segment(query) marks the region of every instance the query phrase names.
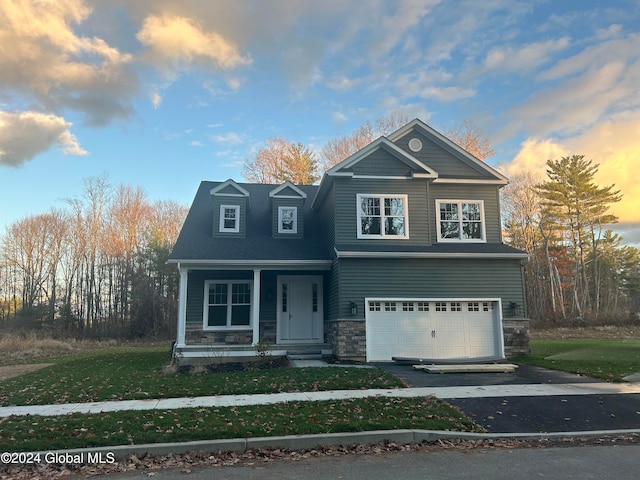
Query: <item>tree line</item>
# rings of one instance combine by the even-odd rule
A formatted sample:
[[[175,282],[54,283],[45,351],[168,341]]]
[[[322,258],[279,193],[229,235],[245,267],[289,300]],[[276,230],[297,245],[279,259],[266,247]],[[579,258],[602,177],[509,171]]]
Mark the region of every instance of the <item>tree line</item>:
[[[178,276],[176,269],[167,262],[188,209],[172,201],[149,202],[142,188],[126,185],[112,186],[106,176],[85,179],[81,195],[66,200],[65,207],[21,219],[9,225],[0,239],[0,324],[46,329],[53,334],[81,337],[174,337],[177,314]],[[593,180],[599,168],[580,154],[547,161],[547,179],[538,182],[529,175],[514,176],[502,192],[504,242],[526,252],[531,256],[524,269],[528,315],[534,322],[545,325],[569,325],[627,320],[640,312],[640,250],[622,244],[622,238],[609,228],[617,219],[608,209],[623,198],[614,186],[600,187]],[[372,123],[368,122],[349,135],[329,140],[318,157],[308,146],[273,136],[244,167],[244,177],[249,182],[310,184],[318,181],[322,173],[382,135],[387,135],[410,121],[401,114],[391,114]],[[490,144],[471,120],[445,130],[444,134],[481,160],[494,153]]]
[[[7,326],[43,328],[53,335],[84,337],[170,337],[174,334],[177,311],[178,277],[174,267],[166,264],[188,209],[172,201],[149,202],[142,188],[126,185],[112,186],[106,176],[85,179],[81,195],[66,200],[64,208],[55,208],[45,213],[27,216],[10,224],[0,239],[0,320]]]
[[[507,243],[528,253],[530,258],[525,268],[525,280],[529,318],[540,323],[550,325],[577,325],[618,323],[638,320],[637,316],[640,311],[640,250],[622,243],[623,239],[610,228],[619,219],[609,212],[610,206],[622,200],[622,195],[613,185],[601,187],[594,181],[599,167],[582,155],[572,155],[547,161],[546,179],[537,182],[529,173],[513,177],[510,184],[503,191],[503,224]]]

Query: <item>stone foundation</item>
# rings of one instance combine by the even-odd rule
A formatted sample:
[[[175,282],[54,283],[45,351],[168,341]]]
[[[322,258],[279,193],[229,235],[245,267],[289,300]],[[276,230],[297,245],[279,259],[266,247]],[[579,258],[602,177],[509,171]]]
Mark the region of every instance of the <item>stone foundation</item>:
[[[503,332],[505,351],[506,357],[512,357],[522,355],[529,355],[531,352],[529,319],[519,319],[515,320],[509,319],[503,319]]]
[[[366,347],[365,324],[365,320],[342,320],[325,323],[325,332],[326,342],[332,346],[334,355],[340,359],[344,359],[362,361],[366,361]]]
[[[253,334],[252,330],[239,330],[235,331],[231,330],[223,331],[204,331],[200,324],[188,325],[185,334],[185,343],[188,345],[200,344],[223,345],[252,345],[253,339]],[[276,345],[276,322],[266,322],[260,324],[260,339],[271,345]]]

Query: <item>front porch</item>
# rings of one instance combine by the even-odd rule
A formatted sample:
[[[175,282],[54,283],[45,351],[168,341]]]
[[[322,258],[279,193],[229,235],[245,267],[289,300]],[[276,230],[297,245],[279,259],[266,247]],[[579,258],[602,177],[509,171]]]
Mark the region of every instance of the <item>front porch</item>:
[[[266,356],[289,356],[293,353],[322,356],[332,354],[332,347],[325,342],[324,321],[324,288],[326,265],[319,270],[295,269],[289,268],[285,270],[276,267],[255,269],[237,268],[214,269],[210,268],[180,268],[180,304],[177,337],[172,353],[174,361],[180,364],[207,363],[255,359]]]

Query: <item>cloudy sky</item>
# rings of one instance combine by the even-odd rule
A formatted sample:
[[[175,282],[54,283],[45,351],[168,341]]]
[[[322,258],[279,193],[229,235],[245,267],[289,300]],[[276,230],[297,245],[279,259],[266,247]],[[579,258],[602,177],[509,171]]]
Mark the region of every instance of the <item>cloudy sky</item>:
[[[497,154],[486,161],[510,174],[527,171],[543,175],[546,159],[581,153],[600,165],[599,184],[617,184],[625,199],[613,208],[621,222],[618,228],[629,244],[640,241],[640,0],[537,0],[180,0],[93,1],[73,0],[0,0],[0,229],[25,215],[42,213],[81,193],[83,179],[108,173],[111,182],[144,187],[150,200],[167,199],[189,204],[200,180],[242,180],[241,167],[269,137],[276,135],[320,149],[328,139],[347,134],[365,122],[398,110],[443,129],[471,119],[491,141]]]

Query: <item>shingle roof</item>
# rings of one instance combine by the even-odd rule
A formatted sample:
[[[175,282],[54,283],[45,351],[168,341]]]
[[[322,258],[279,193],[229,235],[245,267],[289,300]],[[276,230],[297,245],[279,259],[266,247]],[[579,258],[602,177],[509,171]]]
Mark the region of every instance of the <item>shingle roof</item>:
[[[243,239],[213,237],[213,201],[209,191],[224,182],[203,181],[200,185],[170,258],[174,261],[195,260],[310,260],[331,260],[331,251],[325,242],[323,228],[317,212],[311,210],[311,200],[306,201],[303,209],[304,219],[304,239],[293,239],[273,238],[272,233],[270,202],[269,194],[277,185],[239,183],[240,186],[248,191],[251,197],[251,206],[246,213],[246,235]],[[305,193],[308,198],[313,198],[318,187],[312,185],[296,186]]]

